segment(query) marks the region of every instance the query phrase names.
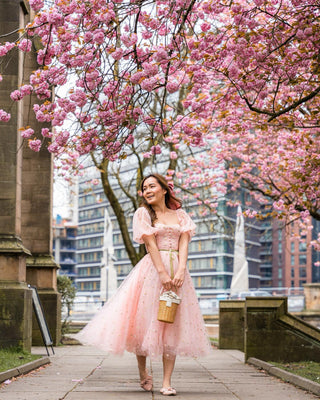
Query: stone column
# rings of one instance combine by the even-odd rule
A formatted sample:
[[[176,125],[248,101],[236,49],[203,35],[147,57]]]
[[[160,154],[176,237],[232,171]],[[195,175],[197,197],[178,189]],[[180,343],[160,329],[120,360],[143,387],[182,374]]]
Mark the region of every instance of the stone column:
[[[50,153],[44,147],[38,154],[24,146],[23,156],[22,189],[22,237],[25,244],[31,251],[32,255],[27,258],[27,283],[36,287],[44,310],[44,314],[53,340],[54,345],[58,345],[61,338],[61,302],[60,295],[57,291],[57,272],[58,266],[55,262],[52,255],[52,161]],[[43,345],[42,338],[35,315],[33,316],[32,345]],[[34,122],[32,122],[33,129],[38,125]]]
[[[31,350],[31,330],[32,300],[31,293],[26,284],[26,256],[31,253],[23,246],[21,239],[21,176],[22,160],[21,139],[18,130],[23,118],[21,104],[13,102],[10,98],[10,94],[13,89],[18,87],[22,80],[22,56],[14,49],[3,63],[1,73],[4,79],[0,84],[0,108],[10,112],[11,118],[9,122],[0,122],[0,138],[1,142],[0,151],[0,279],[0,347],[20,346],[27,350]],[[15,31],[23,25],[25,12],[19,0],[0,0],[0,35]],[[17,33],[5,37],[6,42],[17,39]]]
[[[305,284],[303,285],[304,289],[305,299],[305,307],[307,311],[315,311],[320,312],[320,283],[314,283],[310,284]]]
[[[49,126],[37,121],[32,108],[33,104],[42,102],[36,96],[24,100],[23,127],[31,126],[37,138],[43,141],[42,149],[38,152],[30,150],[27,139],[23,145],[22,193],[22,238],[24,243],[33,255],[27,258],[27,283],[37,288],[51,336],[55,345],[59,344],[61,337],[61,300],[60,295],[57,291],[57,271],[58,267],[52,256],[52,200],[53,178],[53,163],[52,156],[47,149],[47,144],[41,134],[41,129]],[[29,77],[32,72],[37,69],[36,54],[37,49],[33,48],[31,52],[25,57],[24,70],[25,76]],[[33,316],[32,345],[43,345],[42,337],[35,316]]]

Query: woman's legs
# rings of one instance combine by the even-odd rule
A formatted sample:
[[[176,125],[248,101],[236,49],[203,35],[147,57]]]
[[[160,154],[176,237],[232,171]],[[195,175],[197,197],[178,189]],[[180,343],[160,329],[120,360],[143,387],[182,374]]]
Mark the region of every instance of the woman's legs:
[[[172,358],[172,357],[169,358],[164,355],[163,356],[163,383],[162,387],[164,388],[168,388],[171,387],[171,377],[174,369],[175,363],[175,357]]]
[[[140,385],[143,389],[147,391],[151,391],[153,386],[152,378],[153,377],[149,376],[146,366],[146,357],[144,356],[136,355],[137,360],[138,364],[139,373],[140,377]]]
[[[148,376],[148,372],[146,368],[146,357],[144,356],[136,355],[137,361],[138,362],[138,366],[140,378],[141,381],[147,378]]]

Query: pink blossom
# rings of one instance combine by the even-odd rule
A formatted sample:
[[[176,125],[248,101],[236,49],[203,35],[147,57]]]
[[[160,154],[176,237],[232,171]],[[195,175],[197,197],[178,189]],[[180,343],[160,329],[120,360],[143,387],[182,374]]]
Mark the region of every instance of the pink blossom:
[[[147,31],[143,31],[145,32],[142,32],[142,38],[145,39],[150,39],[152,36],[153,35],[152,32]]]
[[[205,32],[209,31],[211,26],[210,25],[209,23],[205,22],[201,24],[200,27],[203,32]]]
[[[151,77],[151,78],[144,79],[140,84],[141,88],[149,92],[151,92],[155,87],[157,83],[157,79],[155,77]]]
[[[143,72],[141,71],[137,71],[139,72],[134,73],[131,77],[130,79],[132,83],[136,84],[140,83],[140,81],[144,76]]]
[[[126,142],[128,144],[133,144],[134,142],[134,137],[131,133],[126,139],[125,143]]]
[[[44,6],[44,0],[29,0],[29,2],[30,6],[33,10],[38,11]]]
[[[41,147],[41,140],[37,139],[33,139],[35,140],[29,140],[28,145],[32,151],[39,152]]]
[[[22,99],[23,98],[22,93],[18,90],[13,91],[10,95],[11,99],[15,101],[18,101]]]
[[[170,152],[170,159],[177,159],[178,156],[176,152],[175,151],[171,151],[173,152]]]
[[[56,143],[60,146],[64,146],[67,142],[69,138],[70,134],[68,131],[63,131],[59,133],[58,133],[56,137]]]
[[[52,153],[58,153],[59,149],[59,145],[55,142],[51,144],[48,147],[48,151]]]
[[[10,114],[1,109],[0,110],[0,121],[7,122],[10,120],[11,116]]]
[[[173,93],[177,91],[179,89],[179,85],[178,82],[176,82],[170,81],[172,82],[168,82],[166,86],[167,90],[169,93]]]
[[[51,138],[53,135],[48,128],[42,128],[41,131],[42,136],[45,137]]]
[[[152,146],[151,149],[150,148],[152,154],[161,154],[162,151],[160,145],[155,145],[157,146]]]
[[[121,39],[123,43],[126,47],[130,47],[137,43],[137,35],[134,33],[130,34],[132,35],[121,35]]]
[[[84,37],[84,41],[86,42],[90,42],[92,40],[93,36],[92,32],[88,31],[86,33],[85,31]]]
[[[20,43],[18,44],[18,48],[23,51],[26,52],[30,52],[31,50],[32,44],[31,40],[27,39],[22,39]]]
[[[111,52],[111,56],[116,60],[120,60],[123,56],[123,50],[121,48],[117,48],[112,54]]]
[[[77,89],[77,91],[76,89],[72,95],[70,95],[70,99],[76,103],[79,107],[84,107],[86,103],[87,99],[86,94],[81,90]]]
[[[27,95],[30,95],[31,94],[33,89],[32,85],[24,85],[20,87],[20,92],[23,97]]]
[[[6,42],[4,45],[0,46],[0,56],[5,56],[14,46],[15,48],[15,44],[14,43]]]
[[[98,44],[102,44],[103,43],[105,38],[104,33],[102,30],[97,30],[93,35],[93,41]]]
[[[29,138],[34,134],[34,130],[32,128],[28,128],[24,130],[22,130],[21,135],[24,138]]]

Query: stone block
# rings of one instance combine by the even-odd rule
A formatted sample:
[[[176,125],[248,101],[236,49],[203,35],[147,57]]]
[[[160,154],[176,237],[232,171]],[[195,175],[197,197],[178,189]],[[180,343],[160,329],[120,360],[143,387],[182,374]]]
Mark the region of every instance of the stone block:
[[[56,346],[60,343],[61,337],[61,295],[53,290],[38,290],[38,292],[43,311],[48,327],[51,336],[53,341],[53,345]],[[44,344],[38,322],[35,313],[33,313],[32,324],[32,346],[43,346]]]
[[[287,313],[287,297],[278,297],[276,298],[247,298],[245,308],[245,339],[244,348],[246,361],[250,357],[254,357],[266,361],[280,361],[291,362],[303,360],[320,361],[320,333],[318,329]]]
[[[32,319],[32,295],[30,290],[26,287],[17,285],[15,286],[3,287],[3,284],[0,284],[0,348],[6,348],[14,346],[18,346],[28,351],[31,351]]]
[[[244,350],[244,320],[245,300],[221,300],[219,310],[219,349],[236,349],[242,351]]]
[[[319,311],[320,311],[320,283],[313,283],[311,284],[305,284],[304,286],[304,290],[306,305],[306,310]]]

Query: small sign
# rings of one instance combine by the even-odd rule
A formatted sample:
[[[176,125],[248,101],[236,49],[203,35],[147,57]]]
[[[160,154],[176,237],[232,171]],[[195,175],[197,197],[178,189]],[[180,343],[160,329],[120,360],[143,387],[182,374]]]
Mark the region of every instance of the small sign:
[[[49,357],[48,346],[51,346],[53,354],[54,354],[53,343],[43,311],[43,310],[37,290],[37,288],[33,286],[29,285],[28,286],[32,291],[32,295],[33,307],[39,326],[41,333],[47,352],[47,353]]]

